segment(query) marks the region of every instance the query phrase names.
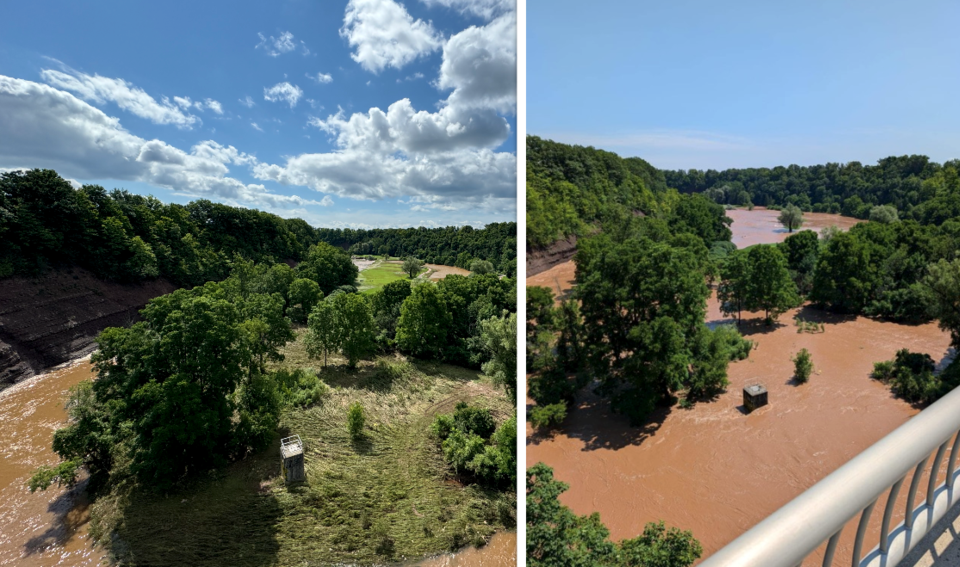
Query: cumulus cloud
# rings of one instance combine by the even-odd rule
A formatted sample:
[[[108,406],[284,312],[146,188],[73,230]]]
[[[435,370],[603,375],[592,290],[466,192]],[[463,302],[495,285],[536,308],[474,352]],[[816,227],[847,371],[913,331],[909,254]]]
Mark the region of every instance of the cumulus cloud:
[[[321,84],[328,84],[333,82],[333,78],[331,74],[321,73],[323,72],[319,72],[315,75],[306,74],[308,75],[306,76],[312,79]]]
[[[297,47],[294,41],[294,35],[288,31],[284,31],[277,37],[270,36],[269,38],[265,37],[262,33],[257,33],[261,41],[254,47],[257,49],[264,49],[267,55],[273,57],[277,57],[282,54],[292,51]]]
[[[270,193],[262,184],[247,184],[229,176],[229,165],[254,166],[257,162],[253,156],[209,140],[198,143],[187,152],[159,140],[145,140],[125,130],[119,121],[71,94],[47,85],[0,75],[0,130],[6,133],[0,137],[0,165],[27,168],[39,167],[55,169],[65,177],[85,179],[110,179],[138,181],[170,189],[187,195],[276,208],[322,204],[318,201]]]
[[[498,8],[489,10],[491,19],[482,26],[472,26],[456,34],[444,43],[441,69],[434,86],[450,93],[435,112],[416,109],[409,99],[398,100],[383,110],[374,107],[364,113],[348,114],[342,110],[325,118],[313,117],[307,123],[330,136],[337,148],[329,153],[304,154],[287,158],[284,164],[259,163],[251,168],[256,179],[310,187],[323,193],[370,200],[401,198],[416,212],[474,209],[509,214],[515,210],[516,184],[516,155],[495,151],[512,133],[504,114],[516,112],[516,14],[508,9],[513,4],[497,4]],[[391,1],[351,0],[342,32],[356,46],[365,22],[377,21],[372,12],[402,11],[390,20],[411,27],[416,23],[401,6]],[[422,52],[414,52],[404,61],[387,55],[378,56],[372,40],[356,51],[354,58],[373,73],[389,66],[399,67]],[[459,9],[466,5],[453,2],[444,4]],[[430,28],[429,37],[438,37]],[[380,30],[385,38],[390,30]]]
[[[465,14],[471,14],[488,21],[502,14],[515,11],[516,7],[516,0],[420,0],[429,7],[442,6],[453,9]]]
[[[254,100],[248,95],[243,98],[244,99],[238,99],[240,103],[248,108],[252,108],[255,104]]]
[[[122,79],[103,77],[99,75],[90,75],[65,67],[63,71],[48,69],[41,70],[41,76],[47,83],[56,88],[72,92],[84,100],[98,104],[113,102],[126,111],[157,124],[172,124],[182,129],[189,129],[199,122],[199,118],[185,111],[179,101],[184,100],[189,102],[189,98],[175,97],[172,104],[165,96],[159,102],[143,90]]]
[[[303,91],[297,86],[293,85],[288,82],[283,82],[268,88],[264,88],[264,99],[271,102],[287,102],[291,108],[295,107],[300,98],[303,96]]]
[[[340,35],[345,38],[354,50],[351,57],[365,69],[376,74],[388,67],[400,68],[420,57],[441,48],[443,39],[430,23],[413,19],[403,6],[393,0],[350,0],[346,9],[343,26],[340,30]]]
[[[437,84],[441,89],[454,89],[445,103],[450,106],[461,108],[491,108],[503,112],[515,112],[516,100],[516,13],[504,14],[481,28],[473,26],[452,36],[444,47],[440,74]]]

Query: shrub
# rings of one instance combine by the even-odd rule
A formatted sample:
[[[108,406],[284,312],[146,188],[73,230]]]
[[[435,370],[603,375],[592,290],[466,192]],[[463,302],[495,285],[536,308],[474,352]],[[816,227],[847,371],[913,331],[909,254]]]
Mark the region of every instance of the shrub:
[[[874,379],[886,382],[893,377],[894,367],[894,362],[892,361],[882,361],[874,363],[874,368],[870,375]]]
[[[800,383],[806,383],[811,375],[813,367],[811,356],[807,349],[803,348],[792,358],[795,368],[794,378]]]
[[[282,369],[275,372],[273,376],[277,384],[284,404],[301,408],[318,404],[329,394],[330,388],[323,382],[319,378],[313,370],[298,369],[291,371]]]
[[[567,405],[563,402],[542,406],[535,406],[531,409],[530,420],[533,427],[537,429],[546,429],[558,427],[567,416]]]
[[[348,429],[351,436],[355,439],[360,438],[365,422],[365,413],[362,405],[359,401],[353,403],[348,410]]]
[[[909,402],[914,403],[932,402],[941,395],[939,378],[934,375],[935,363],[929,355],[921,353],[913,353],[906,349],[901,349],[897,353],[893,363],[892,377],[890,381],[892,392]]]
[[[465,433],[470,434],[474,434],[484,439],[488,438],[492,434],[496,428],[495,422],[489,410],[476,407],[472,407],[463,402],[459,402],[456,407],[453,417],[456,428]]]
[[[431,427],[432,434],[442,441],[447,439],[451,433],[455,428],[454,418],[448,414],[441,414],[436,417]]]

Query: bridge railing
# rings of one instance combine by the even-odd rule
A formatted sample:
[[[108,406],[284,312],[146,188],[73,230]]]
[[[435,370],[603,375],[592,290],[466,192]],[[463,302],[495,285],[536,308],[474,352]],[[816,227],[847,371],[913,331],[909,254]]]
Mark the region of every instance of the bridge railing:
[[[895,567],[960,498],[958,455],[960,446],[960,387],[933,404],[701,563],[701,567],[796,567],[826,543],[821,564],[825,567],[834,565],[834,558],[844,527],[858,516],[851,562],[852,567]],[[864,555],[863,550],[870,520],[873,513],[883,513],[878,546]],[[897,506],[903,490],[906,495],[905,507]],[[946,457],[946,479],[939,483]],[[885,494],[883,509],[873,510]],[[893,518],[904,517],[900,523],[891,528]],[[806,564],[815,565],[811,557]]]

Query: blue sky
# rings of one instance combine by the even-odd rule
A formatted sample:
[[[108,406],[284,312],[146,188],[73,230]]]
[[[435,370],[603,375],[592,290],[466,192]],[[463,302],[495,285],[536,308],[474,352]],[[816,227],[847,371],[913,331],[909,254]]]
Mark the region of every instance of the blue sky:
[[[324,0],[153,2],[104,1],[93,3],[37,0],[6,5],[0,49],[0,169],[47,167],[76,182],[123,188],[176,203],[202,198],[303,218],[317,226],[443,226],[516,220],[516,13],[514,0]]]
[[[960,3],[954,0],[805,2],[738,1],[722,2],[680,0],[667,2],[531,0],[527,3],[527,132],[564,142],[588,145],[646,159],[656,166],[669,169],[746,167],[857,161],[871,164],[888,155],[925,154],[938,161],[960,158],[960,36],[955,29],[960,17]]]

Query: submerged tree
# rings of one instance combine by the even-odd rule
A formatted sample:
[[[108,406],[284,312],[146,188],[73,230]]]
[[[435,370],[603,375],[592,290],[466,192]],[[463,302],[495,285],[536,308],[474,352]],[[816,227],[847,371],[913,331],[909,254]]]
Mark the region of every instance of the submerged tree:
[[[778,217],[778,221],[792,233],[796,229],[803,225],[803,213],[801,209],[795,205],[790,204],[782,209]]]

